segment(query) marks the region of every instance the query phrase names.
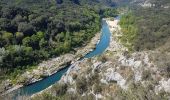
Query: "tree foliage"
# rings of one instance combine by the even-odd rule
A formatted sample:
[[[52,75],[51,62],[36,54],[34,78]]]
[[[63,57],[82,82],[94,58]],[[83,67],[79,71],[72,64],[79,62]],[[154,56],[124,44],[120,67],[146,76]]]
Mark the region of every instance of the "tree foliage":
[[[1,0],[0,3],[0,47],[3,51],[3,54],[1,55],[1,60],[0,69],[7,68],[10,70],[17,68],[21,69],[28,65],[36,64],[41,61],[50,57],[58,56],[61,54],[69,52],[75,47],[80,46],[85,43],[93,37],[96,32],[100,31],[100,20],[105,11],[105,10],[101,9],[103,13],[100,13],[100,9],[91,6],[86,3],[82,5],[82,1],[78,0],[56,0],[58,1],[52,0],[36,0],[36,2],[33,0],[11,0],[5,1],[7,0]],[[111,12],[108,7],[106,11]]]
[[[157,6],[149,8],[140,8],[140,7],[132,9],[131,13],[126,14],[121,17],[120,26],[121,24],[123,35],[121,38],[121,40],[125,46],[129,47],[129,49],[138,50],[136,51],[147,50],[152,50],[161,46],[168,42],[168,41],[170,37],[170,18],[169,20],[170,13],[170,9],[168,8],[164,8],[157,5]]]

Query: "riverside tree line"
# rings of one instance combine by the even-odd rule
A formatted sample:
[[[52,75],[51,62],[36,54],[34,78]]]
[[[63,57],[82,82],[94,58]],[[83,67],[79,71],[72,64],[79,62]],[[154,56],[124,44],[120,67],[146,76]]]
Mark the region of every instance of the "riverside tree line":
[[[16,69],[22,70],[38,63],[43,60],[53,57],[72,51],[74,51],[73,47],[78,47],[85,43],[93,37],[96,32],[100,31],[101,22],[100,19],[109,15],[116,16],[116,11],[109,8],[105,8],[103,9],[98,6],[91,6],[84,4],[80,5],[78,1],[72,0],[74,1],[67,0],[61,3],[52,0],[52,1],[45,0],[43,1],[39,1],[15,0],[17,1],[10,0],[8,1],[2,0],[0,6],[0,69],[1,79],[3,79],[4,73],[9,73],[14,72],[18,73]]]

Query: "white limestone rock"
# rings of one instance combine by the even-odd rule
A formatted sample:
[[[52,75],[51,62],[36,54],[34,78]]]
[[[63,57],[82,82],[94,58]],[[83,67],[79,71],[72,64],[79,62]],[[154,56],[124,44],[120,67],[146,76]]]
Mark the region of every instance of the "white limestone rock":
[[[155,90],[157,93],[163,89],[165,92],[169,92],[170,94],[170,78],[167,80],[163,78],[160,82],[159,80],[159,86],[158,84],[155,88]]]
[[[114,72],[114,70],[110,68],[107,70],[107,73],[105,73],[105,77],[107,82],[116,81],[117,81],[117,83],[121,88],[125,89],[128,87],[124,84],[126,84],[126,80],[117,72]]]

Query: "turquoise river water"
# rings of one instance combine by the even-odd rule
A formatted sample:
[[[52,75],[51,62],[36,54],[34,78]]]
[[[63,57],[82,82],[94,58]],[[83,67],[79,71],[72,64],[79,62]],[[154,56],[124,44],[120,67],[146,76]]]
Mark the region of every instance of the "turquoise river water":
[[[27,86],[22,87],[17,90],[16,89],[13,93],[15,94],[14,99],[14,100],[18,100],[17,99],[18,96],[22,96],[25,95],[30,96],[43,90],[47,88],[55,83],[60,80],[62,76],[66,73],[70,65],[68,66],[67,66],[59,71],[50,76],[39,81],[34,83]],[[93,57],[97,55],[99,55],[104,52],[109,45],[110,41],[110,36],[111,34],[109,30],[109,26],[107,24],[105,20],[102,20],[102,24],[101,35],[99,43],[97,44],[95,49],[87,54],[87,55],[84,56],[84,58],[89,58]]]

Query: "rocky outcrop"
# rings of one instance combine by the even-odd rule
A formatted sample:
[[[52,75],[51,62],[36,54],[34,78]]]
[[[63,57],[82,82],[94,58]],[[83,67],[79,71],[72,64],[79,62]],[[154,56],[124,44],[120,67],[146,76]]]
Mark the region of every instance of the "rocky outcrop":
[[[0,85],[0,94],[1,94],[6,90],[10,89],[12,86],[11,81],[10,80],[7,80],[3,81]]]
[[[28,71],[21,75],[18,79],[17,83],[21,84],[26,85],[33,83],[42,79],[45,77],[47,77],[55,73],[59,70],[63,68],[74,59],[75,56],[72,54],[67,54],[63,55],[59,56],[61,57],[53,58],[47,61],[43,61],[43,62],[39,64],[37,68],[32,70],[33,71]]]
[[[110,44],[108,48],[104,54],[101,54],[104,56],[99,56],[88,59],[85,59],[81,61],[76,62],[74,65],[72,65],[66,75],[61,78],[60,83],[72,84],[72,86],[75,86],[74,84],[76,84],[76,80],[73,78],[75,74],[79,77],[80,76],[86,76],[87,80],[88,80],[89,75],[91,75],[95,74],[96,70],[98,70],[99,78],[101,83],[107,85],[108,85],[113,82],[116,82],[121,88],[126,89],[127,89],[126,80],[118,71],[119,68],[116,68],[120,66],[118,65],[117,67],[116,63],[120,63],[119,59],[118,59],[120,55],[121,55],[123,51],[127,50],[127,49],[117,42],[117,37],[116,39],[115,35],[121,35],[119,34],[112,34]],[[118,25],[118,20],[113,21],[109,21],[109,19],[106,19],[108,24],[110,25],[110,31],[115,33],[115,32],[119,30],[120,28]],[[94,94],[96,98],[104,98],[103,95],[104,94],[96,94],[92,92],[92,94]],[[113,60],[117,60],[115,63],[111,61]],[[110,59],[108,59],[112,57],[114,58]],[[91,87],[90,85],[89,87]],[[72,87],[74,88],[76,87]],[[114,26],[111,26],[112,25]],[[92,86],[93,88],[93,85]],[[101,96],[98,96],[99,95]]]
[[[28,85],[43,79],[45,77],[47,77],[55,73],[59,70],[63,68],[73,60],[75,56],[72,54],[64,54],[66,55],[61,55],[60,57],[49,59],[51,60],[45,61],[44,61],[37,66],[38,67],[30,71],[26,71],[26,72],[19,76],[18,76],[17,80],[17,84],[16,85],[12,84],[10,80],[8,82],[9,85],[2,83],[3,87],[4,87],[3,92],[6,91],[4,94],[8,93],[25,85]]]
[[[162,90],[166,91],[164,92],[169,92],[170,94],[170,79],[161,79],[163,80],[159,81],[159,86],[158,84],[155,88],[156,93],[157,93]]]
[[[119,86],[124,89],[125,89],[128,87],[124,84],[126,84],[126,80],[117,72],[113,71],[115,70],[111,68],[108,68],[106,73],[105,74],[105,78],[107,82],[109,82],[116,81]]]
[[[119,41],[119,36],[121,36],[120,28],[118,24],[118,20],[112,21],[111,22],[108,18],[107,21],[108,25],[109,23],[110,31],[112,32],[110,44],[106,51],[102,55],[80,61],[77,62],[72,65],[66,75],[61,78],[60,83],[71,84],[70,88],[74,88],[74,93],[76,93],[76,84],[77,80],[74,77],[76,74],[77,78],[85,77],[86,80],[88,80],[97,72],[100,81],[96,84],[104,84],[103,88],[106,87],[108,91],[106,92],[95,93],[93,89],[96,85],[94,84],[87,87],[91,90],[88,90],[92,92],[86,92],[83,94],[92,94],[94,95],[96,99],[106,99],[107,96],[112,94],[113,90],[111,93],[112,86],[116,86],[113,88],[119,88],[119,87],[125,91],[127,91],[132,84],[142,84],[143,88],[147,86],[147,84],[149,84],[153,85],[153,90],[155,87],[155,92],[160,92],[158,91],[164,90],[165,92],[169,92],[170,80],[170,79],[166,80],[161,75],[156,65],[152,60],[150,56],[151,56],[151,54],[156,52],[158,51],[146,51],[129,53],[127,48],[122,45]],[[155,81],[160,82],[158,83],[160,84],[156,86]],[[158,81],[158,79],[162,80]],[[96,95],[100,95],[99,97]]]

